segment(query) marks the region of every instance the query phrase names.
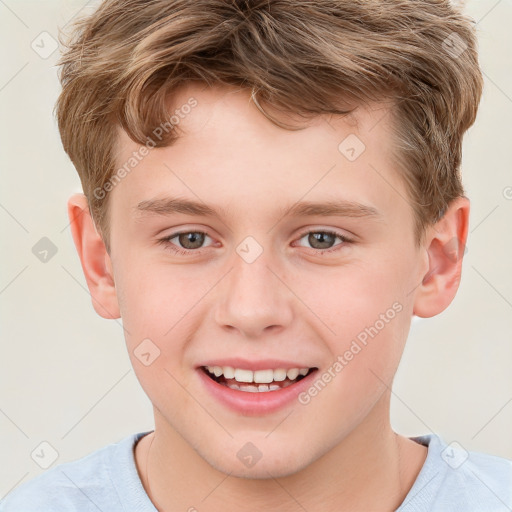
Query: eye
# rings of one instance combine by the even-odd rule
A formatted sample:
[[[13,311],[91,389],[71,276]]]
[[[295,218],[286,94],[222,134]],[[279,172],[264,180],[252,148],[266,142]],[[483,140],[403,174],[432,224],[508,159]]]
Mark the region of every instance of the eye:
[[[165,246],[165,248],[179,254],[187,255],[191,252],[201,252],[197,249],[200,249],[206,238],[210,238],[205,232],[197,231],[186,231],[182,232],[174,233],[157,241],[159,243]],[[180,246],[179,246],[171,241],[177,238],[177,242]],[[179,247],[182,245],[183,249]]]
[[[205,232],[199,231],[185,231],[174,233],[157,241],[158,243],[164,245],[164,247],[174,253],[184,255],[189,255],[192,253],[200,253],[206,238],[210,238]],[[307,236],[307,241],[316,252],[321,254],[333,252],[341,249],[341,246],[354,242],[344,235],[333,231],[323,230],[312,231],[310,230],[301,234],[299,241]],[[336,239],[340,239],[340,243],[333,245]],[[176,238],[176,242],[172,241]]]
[[[307,231],[302,234],[299,240],[307,237],[307,241],[313,248],[318,250],[315,252],[327,253],[340,250],[340,246],[354,242],[343,234],[331,231],[319,230],[317,231]],[[337,237],[341,242],[340,243],[333,245]]]

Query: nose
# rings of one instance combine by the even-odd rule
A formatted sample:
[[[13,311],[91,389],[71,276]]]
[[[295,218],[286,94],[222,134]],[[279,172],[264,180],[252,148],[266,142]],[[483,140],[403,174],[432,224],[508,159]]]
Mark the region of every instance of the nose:
[[[253,339],[266,335],[272,331],[281,331],[291,324],[293,317],[292,303],[293,295],[284,283],[289,281],[284,272],[279,270],[275,263],[271,262],[264,251],[255,261],[249,263],[237,255],[233,260],[233,265],[232,269],[221,282],[218,290],[219,294],[215,302],[216,306],[215,320],[220,327],[226,330],[236,330],[242,336]]]

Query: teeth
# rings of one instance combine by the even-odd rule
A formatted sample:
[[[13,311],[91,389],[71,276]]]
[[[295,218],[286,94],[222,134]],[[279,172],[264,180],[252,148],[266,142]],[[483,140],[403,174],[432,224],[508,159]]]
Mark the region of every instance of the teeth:
[[[255,383],[271,383],[274,379],[274,374],[273,370],[269,369],[270,370],[258,370],[254,372],[254,376],[253,378]]]
[[[217,366],[207,366],[207,371],[219,378],[222,374],[227,379],[233,379],[240,383],[251,384],[270,384],[273,382],[283,382],[287,378],[291,381],[295,380],[299,375],[304,376],[308,373],[309,368],[294,368],[286,370],[281,368],[277,369],[269,369],[252,371],[250,370],[235,368],[227,366],[223,367]],[[278,386],[274,384],[266,387],[259,386],[259,390],[268,390],[279,389],[284,386]],[[256,386],[252,386],[250,391],[255,390]]]
[[[231,367],[221,367],[222,373],[226,379],[230,379],[234,378],[235,374],[234,373],[234,369]]]
[[[293,380],[298,377],[300,370],[296,368],[295,368],[287,371],[286,375],[288,379]],[[307,371],[306,372],[307,374]]]
[[[258,388],[254,386],[250,385],[240,385],[239,388],[240,391],[253,392],[258,392]]]
[[[255,384],[243,384],[239,385],[235,383],[228,383],[227,386],[232,389],[248,392],[265,392],[279,390],[292,384],[292,382],[285,382],[282,386],[275,384],[266,385],[268,384],[260,384],[256,386]]]
[[[278,382],[283,381],[287,378],[286,370],[282,369],[276,369],[278,370],[274,370],[274,378],[273,380]]]
[[[236,381],[241,382],[249,383],[253,382],[253,371],[240,369],[235,369],[234,373],[234,377]]]

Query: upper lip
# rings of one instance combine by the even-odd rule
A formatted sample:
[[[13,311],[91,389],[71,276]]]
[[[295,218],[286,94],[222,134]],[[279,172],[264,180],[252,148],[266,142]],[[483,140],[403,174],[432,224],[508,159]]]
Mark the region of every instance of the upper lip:
[[[274,359],[252,360],[248,360],[240,358],[231,358],[227,359],[222,359],[210,360],[203,363],[198,367],[214,366],[238,368],[255,371],[259,370],[274,369],[284,369],[286,370],[294,368],[315,368],[315,366],[289,361]]]

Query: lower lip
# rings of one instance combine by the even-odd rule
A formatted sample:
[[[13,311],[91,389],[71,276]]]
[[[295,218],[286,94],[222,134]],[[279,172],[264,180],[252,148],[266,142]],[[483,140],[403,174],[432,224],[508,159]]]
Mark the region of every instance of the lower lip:
[[[313,371],[301,380],[284,388],[278,390],[263,392],[248,392],[232,389],[224,385],[218,383],[206,375],[205,371],[201,368],[198,368],[199,375],[207,389],[216,399],[236,412],[251,416],[258,416],[271,413],[281,409],[298,399],[298,395],[309,387],[313,377],[318,371]]]

